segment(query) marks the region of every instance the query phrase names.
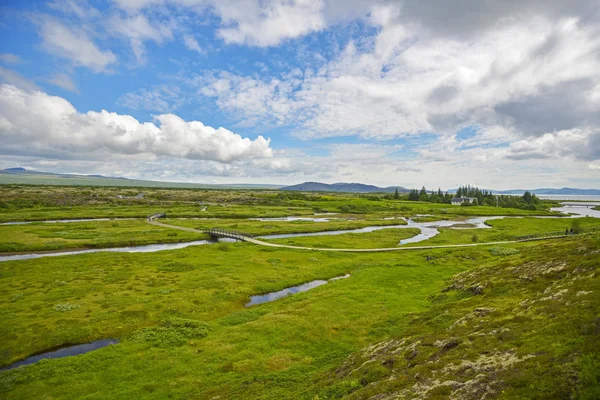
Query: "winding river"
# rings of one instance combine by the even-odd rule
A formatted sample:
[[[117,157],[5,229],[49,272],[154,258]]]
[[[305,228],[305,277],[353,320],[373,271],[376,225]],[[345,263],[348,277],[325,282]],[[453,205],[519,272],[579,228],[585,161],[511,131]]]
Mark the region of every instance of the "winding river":
[[[370,226],[351,230],[343,230],[302,233],[296,233],[258,236],[257,239],[278,239],[311,236],[320,236],[339,235],[349,233],[366,233],[384,229],[396,229],[417,228],[422,232],[408,239],[401,240],[397,245],[422,242],[439,234],[439,227],[450,227],[457,224],[468,224],[473,225],[473,229],[487,229],[491,227],[486,225],[486,221],[511,217],[505,216],[486,216],[470,218],[464,221],[457,221],[445,220],[429,222],[416,222],[411,219],[406,219],[407,225]],[[106,252],[144,253],[180,249],[193,246],[212,244],[217,242],[206,240],[200,240],[191,242],[177,243],[153,244],[149,245],[98,249],[85,249],[79,250],[21,254],[0,256],[0,262],[33,259],[45,257],[51,257]],[[550,210],[570,214],[572,219],[586,216],[600,218],[600,212],[591,208],[579,207],[558,207]],[[325,218],[291,217],[283,218],[269,218],[255,219],[262,221],[289,221],[308,220],[316,222],[324,222]],[[100,220],[111,220],[107,219],[47,221],[37,221],[40,222],[80,222]],[[537,217],[541,218],[565,218],[563,217]],[[219,241],[229,242],[233,240],[225,239]],[[18,223],[5,223],[2,225],[16,224]]]

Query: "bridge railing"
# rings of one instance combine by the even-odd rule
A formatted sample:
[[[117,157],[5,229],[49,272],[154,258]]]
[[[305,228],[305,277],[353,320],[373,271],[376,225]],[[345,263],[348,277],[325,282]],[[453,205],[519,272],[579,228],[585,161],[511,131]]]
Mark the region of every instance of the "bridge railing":
[[[246,238],[252,238],[253,236],[249,234],[242,232],[231,230],[220,228],[212,228],[208,229],[203,229],[204,233],[214,236],[230,238],[239,240],[243,240]]]
[[[166,218],[166,213],[162,212],[163,213],[157,213],[147,216],[148,220],[152,220],[160,218]]]

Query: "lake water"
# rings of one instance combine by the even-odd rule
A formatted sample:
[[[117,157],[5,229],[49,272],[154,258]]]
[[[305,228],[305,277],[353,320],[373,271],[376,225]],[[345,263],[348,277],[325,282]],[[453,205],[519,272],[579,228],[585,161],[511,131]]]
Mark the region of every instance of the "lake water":
[[[541,199],[556,200],[579,201],[595,201],[600,202],[600,195],[535,195]]]

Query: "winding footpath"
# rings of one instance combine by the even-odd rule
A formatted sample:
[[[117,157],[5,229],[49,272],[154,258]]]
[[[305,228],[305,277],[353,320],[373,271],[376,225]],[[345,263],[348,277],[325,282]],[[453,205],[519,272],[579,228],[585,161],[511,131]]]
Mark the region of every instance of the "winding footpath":
[[[466,244],[440,245],[430,246],[420,246],[402,247],[384,248],[358,249],[315,248],[311,247],[296,246],[281,244],[267,242],[253,238],[248,237],[244,237],[243,241],[262,246],[292,249],[299,250],[324,251],[335,252],[385,252],[407,250],[422,250],[429,249],[450,248],[471,247],[487,245],[508,244],[520,243],[520,242],[562,238],[566,235],[560,235],[558,236],[552,236],[516,241],[518,240],[508,241],[490,242]],[[205,232],[197,229],[171,225],[158,222],[150,219],[146,221],[153,225],[168,228],[189,232],[204,234]]]

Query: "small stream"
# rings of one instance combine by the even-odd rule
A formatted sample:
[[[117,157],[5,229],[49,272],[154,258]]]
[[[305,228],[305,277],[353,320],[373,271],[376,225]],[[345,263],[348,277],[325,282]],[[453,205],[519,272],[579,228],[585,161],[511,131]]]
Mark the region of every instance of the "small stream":
[[[275,292],[273,292],[262,295],[251,296],[249,301],[244,307],[249,307],[255,305],[274,301],[281,298],[294,294],[307,291],[314,288],[318,287],[337,280],[349,278],[352,275],[347,274],[342,276],[332,278],[328,280],[316,280],[312,281],[296,286],[288,288]]]
[[[384,229],[396,229],[417,228],[422,232],[413,237],[401,240],[398,245],[422,242],[439,234],[439,227],[450,227],[457,224],[471,224],[476,229],[487,229],[486,221],[505,218],[517,218],[504,216],[485,216],[470,218],[464,221],[445,220],[428,222],[415,222],[410,219],[406,219],[407,224],[399,225],[371,226],[349,230],[324,231],[320,232],[282,234],[257,236],[258,239],[280,239],[300,237],[339,235],[349,233],[367,233]],[[0,262],[41,258],[103,252],[124,252],[129,253],[144,252],[151,252],[180,249],[192,246],[211,244],[216,242],[207,240],[189,242],[156,244],[115,248],[89,249],[40,253],[32,253],[0,256]],[[600,211],[582,207],[561,207],[551,209],[551,211],[576,214],[569,217],[576,218],[588,216],[600,218]],[[312,220],[316,222],[322,218],[286,217],[287,218],[257,219],[273,221]],[[58,220],[56,221],[37,221],[40,222],[75,222],[83,220]],[[540,216],[536,218],[566,218],[564,217]],[[228,242],[235,241],[230,239],[220,239],[219,241]],[[95,219],[92,221],[103,220],[111,220],[109,219]],[[6,224],[19,224],[17,223],[3,223]]]
[[[19,225],[26,225],[38,223],[70,223],[85,222],[108,221],[117,221],[128,220],[132,220],[135,218],[89,218],[85,219],[72,219],[52,220],[30,221],[20,221],[6,222],[0,223],[0,226]]]
[[[105,340],[100,340],[89,343],[76,345],[62,346],[43,353],[32,356],[2,368],[0,368],[0,371],[10,370],[18,367],[35,363],[43,359],[53,359],[84,354],[110,345],[117,344],[119,341],[112,339],[103,339]]]

